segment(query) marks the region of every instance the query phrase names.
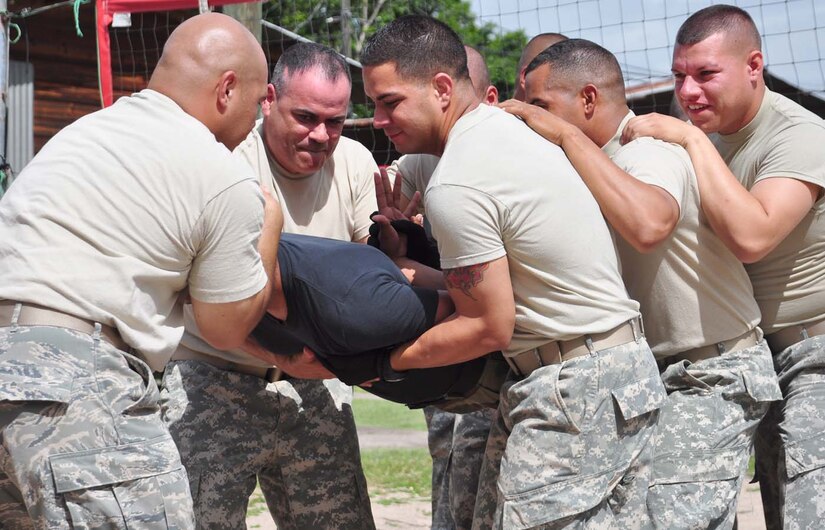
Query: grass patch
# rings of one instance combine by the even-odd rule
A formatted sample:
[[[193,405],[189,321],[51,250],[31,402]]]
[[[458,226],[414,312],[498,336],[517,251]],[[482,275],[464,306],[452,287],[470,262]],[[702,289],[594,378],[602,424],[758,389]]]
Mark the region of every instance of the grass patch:
[[[389,429],[427,431],[425,419],[422,411],[418,409],[412,410],[403,405],[381,399],[359,398],[357,394],[352,404],[354,417],[357,425],[363,427],[375,427]]]
[[[412,449],[391,449],[371,449],[362,451],[361,458],[371,497],[379,496],[375,500],[382,504],[390,504],[404,502],[404,496],[412,496],[426,498],[431,494],[431,484],[432,468],[430,456],[427,450],[422,448]],[[400,497],[394,494],[404,494]]]

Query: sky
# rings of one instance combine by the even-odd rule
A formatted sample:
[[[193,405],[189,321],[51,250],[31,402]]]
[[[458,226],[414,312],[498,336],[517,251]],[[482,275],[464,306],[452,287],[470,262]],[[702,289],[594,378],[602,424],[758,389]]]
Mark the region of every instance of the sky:
[[[679,26],[692,13],[715,2],[703,0],[471,0],[471,7],[481,21],[493,23],[506,30],[523,29],[529,37],[542,32],[559,32],[571,37],[587,38],[614,52],[622,65],[628,85],[670,76],[672,45]],[[768,71],[788,82],[825,98],[825,0],[725,0],[748,11],[755,21],[763,38],[763,47]]]

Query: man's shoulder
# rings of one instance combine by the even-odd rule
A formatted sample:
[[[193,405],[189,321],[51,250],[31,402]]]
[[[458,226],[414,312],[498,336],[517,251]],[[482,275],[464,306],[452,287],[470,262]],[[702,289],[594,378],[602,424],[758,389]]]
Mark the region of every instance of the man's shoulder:
[[[330,172],[337,179],[346,179],[352,182],[372,181],[374,172],[378,171],[378,167],[371,153],[364,145],[357,141],[346,137],[341,137],[332,155],[326,162],[322,171]]]
[[[825,121],[821,118],[798,103],[781,94],[774,92],[768,92],[770,113],[769,118],[764,125],[766,133],[770,130],[774,132],[778,132],[777,127],[781,130],[800,131],[805,131],[818,135],[825,135]]]
[[[679,145],[667,142],[651,137],[639,137],[621,146],[611,158],[619,166],[626,164],[651,166],[663,169],[682,167],[687,170],[692,170],[692,165],[690,157],[686,150]]]

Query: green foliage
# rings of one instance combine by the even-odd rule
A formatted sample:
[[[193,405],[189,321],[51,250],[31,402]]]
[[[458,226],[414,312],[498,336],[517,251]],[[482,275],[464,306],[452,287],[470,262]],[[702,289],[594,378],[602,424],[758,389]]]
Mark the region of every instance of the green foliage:
[[[361,427],[377,427],[391,429],[425,431],[427,430],[422,410],[411,410],[402,405],[384,400],[365,397],[359,397],[357,392],[352,405],[356,424]]]
[[[419,497],[428,497],[431,492],[431,483],[432,465],[428,450],[421,448],[416,449],[370,449],[362,452],[362,463],[370,492],[371,497],[379,496],[378,502],[387,504],[395,502],[404,502],[404,498],[391,495],[399,493]]]
[[[433,16],[446,23],[457,32],[465,44],[475,47],[484,55],[489,67],[492,81],[497,87],[503,98],[508,97],[514,84],[518,58],[528,39],[522,30],[504,32],[491,22],[480,23],[467,0],[349,0],[349,13],[342,13],[342,0],[272,0],[264,4],[264,18],[269,21],[317,42],[328,45],[357,60],[366,39],[379,28],[397,17],[407,14],[423,14]],[[359,114],[363,115],[364,109],[359,109]]]

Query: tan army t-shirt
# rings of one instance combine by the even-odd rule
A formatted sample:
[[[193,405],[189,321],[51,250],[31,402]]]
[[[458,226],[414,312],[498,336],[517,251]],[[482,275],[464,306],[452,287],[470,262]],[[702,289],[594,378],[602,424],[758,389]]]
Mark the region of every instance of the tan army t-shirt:
[[[401,184],[401,194],[409,200],[412,198],[416,191],[421,192],[422,200],[432,176],[440,160],[437,156],[426,154],[412,154],[408,155],[404,155],[394,162],[386,169],[392,183],[397,172],[400,172],[402,177]]]
[[[505,354],[514,355],[552,340],[563,340],[609,330],[638,315],[638,304],[628,297],[620,276],[616,251],[608,228],[594,199],[561,150],[532,131],[521,121],[498,108],[481,105],[459,119],[450,132],[443,155],[426,192],[427,213],[439,246],[443,268],[457,268],[491,261],[507,255],[516,309],[515,333]]]
[[[761,106],[754,119],[741,130],[730,135],[711,135],[712,140],[733,173],[748,190],[763,179],[779,177],[791,178],[825,187],[825,121],[783,96],[767,90]],[[777,248],[758,262],[746,266],[762,316],[762,327],[767,334],[787,326],[825,318],[825,199],[820,191],[820,197],[810,211]]]
[[[280,203],[284,216],[284,232],[309,235],[347,241],[357,241],[366,237],[371,223],[369,216],[377,210],[373,174],[379,170],[370,152],[361,143],[342,136],[332,155],[318,172],[305,177],[291,178],[270,154],[263,141],[263,122],[259,121],[245,141],[237,147],[234,153],[236,157],[249,163],[262,183]],[[188,304],[185,310],[187,331],[180,343],[191,349],[231,361],[256,366],[268,366],[264,362],[241,350],[223,351],[212,348],[200,338],[191,308]]]
[[[154,371],[162,369],[177,346],[184,330],[179,294],[187,287],[193,297],[212,304],[246,299],[260,291],[268,281],[256,248],[263,219],[263,197],[249,166],[234,158],[206,127],[165,96],[149,89],[136,94],[119,100],[113,106],[81,118],[54,136],[19,176],[0,204],[0,298],[30,302],[116,327],[127,343],[138,351]]]
[[[235,154],[246,160],[262,179],[262,184],[272,192],[281,204],[284,215],[284,232],[310,235],[348,241],[358,241],[367,236],[371,221],[368,217],[377,209],[373,176],[379,169],[370,152],[360,142],[341,136],[337,146],[328,160],[318,172],[306,177],[298,177],[288,174],[269,153],[263,141],[263,122],[261,121],[243,143],[236,148]]]
[[[680,209],[680,218],[669,238],[649,253],[641,254],[617,234],[616,240],[622,267],[622,275],[631,297],[640,303],[647,339],[656,357],[663,358],[695,348],[735,338],[752,329],[759,323],[759,310],[754,298],[749,278],[742,264],[716,235],[701,212],[697,181],[689,156],[683,148],[651,138],[640,138],[622,146],[619,140],[626,124],[633,116],[632,111],[623,120],[614,136],[603,148],[616,165],[640,181],[662,188],[676,200]]]

